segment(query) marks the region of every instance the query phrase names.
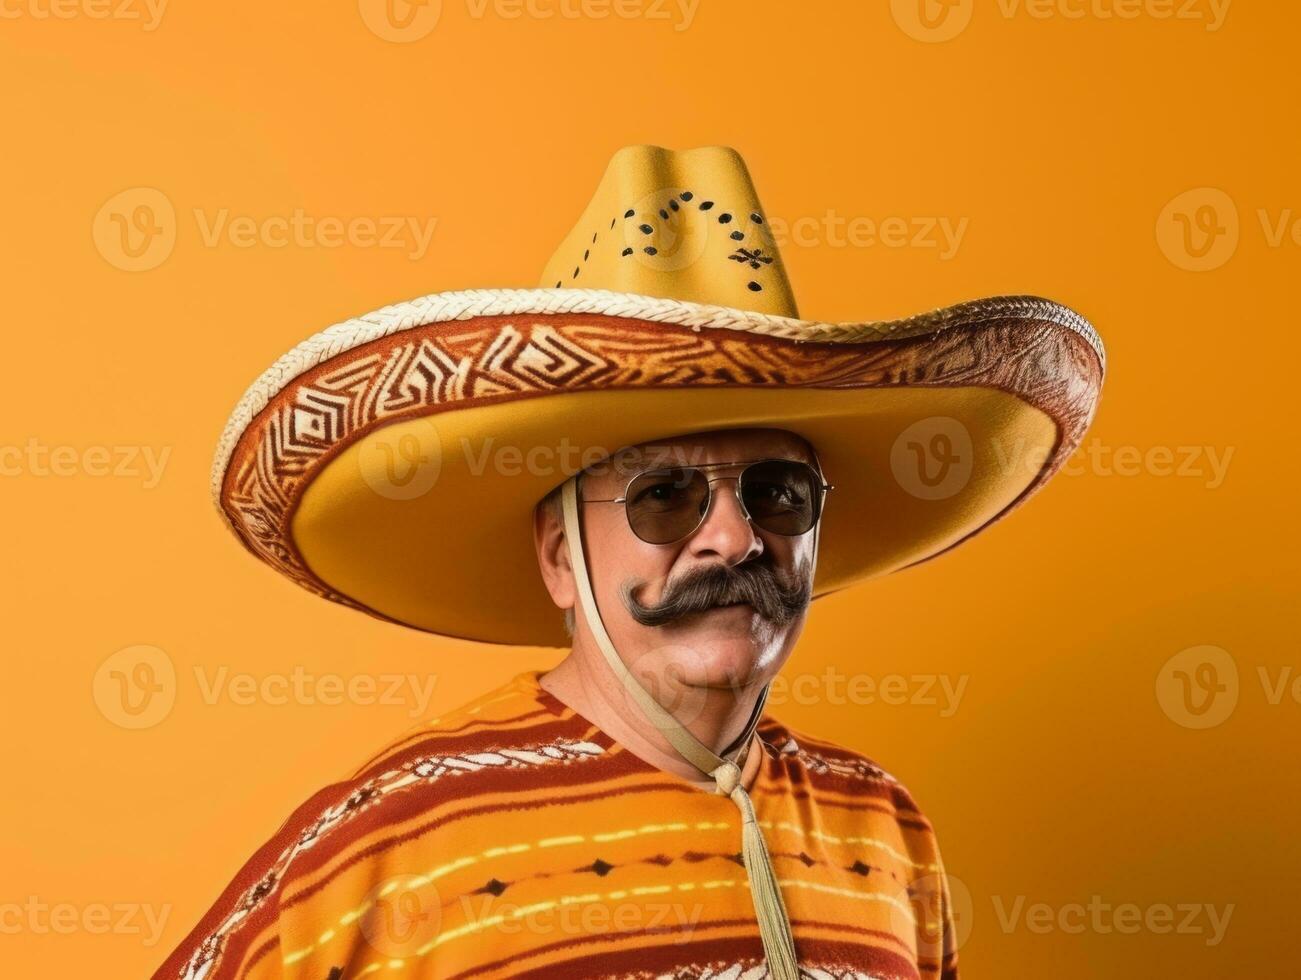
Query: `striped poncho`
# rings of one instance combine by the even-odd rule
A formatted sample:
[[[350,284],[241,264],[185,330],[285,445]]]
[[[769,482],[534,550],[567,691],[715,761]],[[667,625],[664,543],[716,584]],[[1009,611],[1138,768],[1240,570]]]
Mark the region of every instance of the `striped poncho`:
[[[757,980],[768,975],[741,854],[737,806],[643,761],[539,685],[540,671],[526,671],[492,692],[411,732],[367,763],[355,776],[315,794],[245,865],[203,919],[154,975],[167,980],[405,978],[726,978]],[[802,971],[816,978],[952,978],[957,976],[952,911],[933,831],[901,784],[859,754],[790,730],[765,713],[757,729],[765,755],[750,792],[785,902]]]

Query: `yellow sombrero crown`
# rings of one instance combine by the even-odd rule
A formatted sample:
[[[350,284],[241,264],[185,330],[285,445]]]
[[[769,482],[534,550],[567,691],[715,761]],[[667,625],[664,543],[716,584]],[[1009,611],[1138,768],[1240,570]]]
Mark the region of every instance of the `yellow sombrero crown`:
[[[772,235],[746,165],[736,150],[724,147],[707,147],[678,152],[642,145],[627,147],[615,153],[588,207],[547,264],[540,282],[544,287],[598,289],[728,307],[793,318],[799,313]]]

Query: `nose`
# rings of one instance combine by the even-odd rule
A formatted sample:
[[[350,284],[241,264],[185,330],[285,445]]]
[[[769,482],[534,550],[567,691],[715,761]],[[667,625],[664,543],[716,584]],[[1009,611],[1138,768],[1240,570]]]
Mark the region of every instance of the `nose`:
[[[688,551],[694,557],[719,560],[730,566],[737,565],[758,556],[764,549],[763,542],[744,513],[735,491],[735,477],[711,481],[713,493],[704,521],[688,541]]]

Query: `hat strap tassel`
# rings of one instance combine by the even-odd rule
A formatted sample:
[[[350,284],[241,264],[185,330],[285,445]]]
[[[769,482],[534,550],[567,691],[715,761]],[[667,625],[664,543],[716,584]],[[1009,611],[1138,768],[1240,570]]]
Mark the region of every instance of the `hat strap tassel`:
[[[719,792],[730,796],[742,814],[742,858],[748,877],[770,975],[778,980],[798,980],[799,972],[788,916],[767,848],[749,795],[740,784],[740,772],[736,764],[730,762],[714,772]]]
[[[729,796],[739,809],[742,819],[742,862],[746,870],[768,968],[772,980],[799,980],[800,975],[789,918],[752,802],[741,781],[741,769],[768,694],[768,685],[761,692],[732,760],[716,754],[684,727],[647,692],[619,657],[600,616],[590,582],[583,545],[578,511],[577,478],[572,476],[561,489],[566,541],[579,600],[591,631],[610,668],[648,717],[683,757],[716,782],[715,792]]]

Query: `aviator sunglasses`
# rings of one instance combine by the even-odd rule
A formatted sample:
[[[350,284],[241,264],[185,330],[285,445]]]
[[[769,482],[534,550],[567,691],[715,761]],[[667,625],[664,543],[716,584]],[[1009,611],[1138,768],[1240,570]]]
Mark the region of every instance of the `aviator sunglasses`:
[[[811,530],[820,518],[826,491],[834,489],[814,467],[801,461],[782,459],[766,459],[670,467],[647,471],[634,475],[619,498],[583,499],[584,503],[624,503],[627,519],[634,534],[645,543],[660,545],[675,543],[693,534],[705,522],[713,497],[713,483],[726,479],[734,479],[736,495],[745,518],[760,529],[784,536],[798,536]],[[709,476],[711,470],[744,467],[737,476]]]

